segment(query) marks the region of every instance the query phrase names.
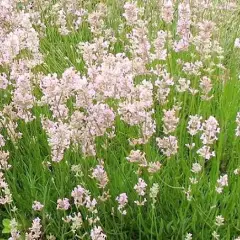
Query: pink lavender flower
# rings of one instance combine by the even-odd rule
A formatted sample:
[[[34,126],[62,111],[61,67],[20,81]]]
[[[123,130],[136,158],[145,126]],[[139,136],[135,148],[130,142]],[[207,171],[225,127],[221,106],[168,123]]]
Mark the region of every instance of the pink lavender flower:
[[[151,173],[155,173],[159,171],[161,169],[162,165],[160,162],[149,162],[148,167],[148,172]]]
[[[184,78],[180,78],[178,81],[178,85],[176,85],[176,90],[181,93],[184,92],[188,91],[190,88],[190,80],[188,80]]]
[[[197,115],[190,115],[190,120],[188,121],[188,125],[187,127],[189,134],[193,136],[197,134],[200,131],[201,127],[201,123],[202,117]]]
[[[215,153],[213,150],[212,152],[210,146],[204,145],[204,146],[200,148],[197,152],[199,155],[205,159],[209,160],[211,157],[215,157]]]
[[[154,43],[155,52],[153,56],[153,59],[166,60],[167,56],[167,49],[166,51],[165,46],[167,38],[167,33],[164,31],[162,30],[157,32],[157,38],[155,39],[153,45]]]
[[[222,176],[219,176],[221,177],[217,180],[216,191],[218,193],[222,193],[224,187],[228,186],[228,175],[226,174]]]
[[[0,171],[0,205],[4,205],[8,203],[11,203],[12,201],[12,195],[10,191],[9,186],[7,183],[5,178],[3,172]]]
[[[121,214],[126,215],[127,213],[128,212],[124,209],[126,205],[128,202],[128,197],[126,193],[122,193],[116,198],[116,202],[117,201],[119,205],[118,206],[118,210]]]
[[[168,1],[164,1],[164,3],[162,7],[162,19],[167,23],[171,23],[173,19],[174,8],[173,3],[171,0],[166,0]]]
[[[36,211],[41,211],[43,208],[45,206],[38,201],[34,201],[32,207],[33,210]]]
[[[198,163],[193,163],[192,165],[192,169],[190,170],[194,173],[198,173],[201,172],[202,168],[202,166]]]
[[[42,122],[43,127],[46,131],[49,137],[48,140],[50,148],[51,146],[52,157],[52,161],[56,162],[60,162],[63,158],[64,156],[64,152],[68,147],[69,149],[71,133],[68,125],[60,121],[61,122],[55,122],[48,120],[43,119]]]
[[[92,170],[92,174],[91,177],[96,179],[98,182],[99,187],[104,189],[108,183],[109,181],[108,177],[103,165],[98,165]]]
[[[202,139],[203,144],[211,145],[212,144],[218,139],[217,135],[220,131],[219,125],[216,119],[212,116],[209,117],[209,118],[202,123],[202,125],[201,129],[203,132],[201,136],[201,141]]]
[[[214,95],[209,95],[212,89],[212,86],[211,79],[205,76],[204,76],[200,79],[200,83],[201,93],[202,93],[201,98],[204,100],[210,100],[213,96]]]
[[[146,189],[147,185],[145,181],[141,178],[140,179],[139,177],[138,182],[134,187],[134,188],[139,196],[144,196],[146,193]]]
[[[176,116],[177,114],[175,109],[167,110],[164,109],[163,111],[164,115],[162,121],[163,119],[163,130],[165,134],[168,134],[174,132],[176,130],[178,122],[179,122],[179,118]]]
[[[74,234],[78,229],[80,229],[82,227],[83,221],[82,216],[80,212],[76,212],[78,213],[75,213],[72,215],[67,216],[65,220],[63,221],[70,223],[71,221],[71,229]]]
[[[69,199],[68,198],[64,198],[62,199],[58,199],[57,202],[57,209],[62,210],[68,210],[70,207]]]
[[[140,165],[138,166],[143,166],[143,167],[147,166],[147,162],[145,157],[145,153],[140,151],[141,150],[131,150],[131,151],[128,157],[126,157],[127,160],[132,163],[137,163]]]
[[[103,229],[99,226],[94,226],[94,228],[92,229],[90,234],[91,240],[104,240],[108,237],[103,233]]]
[[[7,75],[4,73],[0,73],[0,89],[6,89],[9,84],[9,82],[7,78]]]
[[[135,24],[138,19],[138,13],[139,11],[137,7],[137,2],[126,2],[124,5],[124,9],[125,11],[123,15],[125,18],[128,24],[131,25]]]
[[[169,137],[157,138],[156,137],[157,144],[160,149],[161,149],[162,153],[168,157],[172,157],[170,156],[177,154],[178,146],[178,142],[176,137],[174,136],[167,136]]]
[[[8,162],[9,156],[9,152],[1,151],[0,149],[0,170],[8,170],[12,167],[11,166]]]
[[[236,38],[234,44],[235,49],[236,48],[240,48],[240,38]]]
[[[77,206],[83,206],[86,202],[86,198],[88,195],[89,194],[87,190],[81,186],[79,185],[76,187],[75,187],[71,194],[71,195],[74,199],[74,204]]]
[[[36,240],[41,239],[41,234],[42,234],[41,230],[42,226],[41,223],[41,219],[39,218],[35,218],[32,223],[32,226],[29,228],[30,232],[28,233],[26,233],[26,240]]]
[[[20,239],[21,235],[20,236],[20,231],[18,230],[19,226],[15,218],[13,218],[13,220],[12,218],[10,222],[11,236],[8,240],[16,240]]]

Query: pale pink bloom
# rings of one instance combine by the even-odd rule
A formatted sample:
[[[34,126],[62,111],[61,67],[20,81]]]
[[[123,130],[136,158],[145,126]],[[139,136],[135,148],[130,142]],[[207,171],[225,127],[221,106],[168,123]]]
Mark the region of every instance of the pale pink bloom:
[[[222,186],[228,186],[228,175],[226,174],[222,176],[217,180],[217,183]]]
[[[103,233],[103,229],[99,226],[93,226],[95,227],[91,230],[90,234],[91,240],[104,240],[108,237]]]
[[[190,35],[190,31],[191,17],[190,5],[186,2],[185,2],[178,4],[178,14],[177,31],[178,35],[183,39],[188,39]]]
[[[71,194],[71,195],[74,199],[74,204],[77,206],[81,206],[85,205],[86,201],[86,197],[87,197],[89,193],[88,192],[86,189],[79,185],[76,187],[75,187]]]
[[[156,137],[157,144],[160,149],[161,149],[162,153],[168,157],[172,157],[170,156],[177,154],[178,146],[178,142],[176,137],[174,136],[167,136],[169,137],[157,138]]]
[[[49,146],[51,147],[52,159],[53,162],[59,162],[63,159],[65,150],[69,148],[70,144],[70,140],[71,134],[69,127],[67,124],[60,121],[58,122],[54,122],[47,119],[43,119],[42,122],[43,128],[47,133]]]
[[[57,209],[62,210],[68,210],[70,207],[69,199],[67,198],[63,198],[65,199],[58,199],[57,202]]]
[[[143,135],[142,140],[142,144],[146,144],[156,131],[156,122],[152,117],[153,110],[148,112],[147,111],[145,120],[142,124],[141,127],[142,137]]]
[[[235,49],[236,48],[240,48],[240,38],[236,38],[234,44]]]
[[[92,136],[103,136],[107,129],[112,127],[114,123],[115,117],[115,115],[113,111],[107,104],[97,103],[97,104],[89,106],[88,110],[88,114],[86,128]]]
[[[182,70],[187,74],[190,75],[200,76],[201,74],[201,70],[203,67],[203,63],[201,61],[197,61],[195,62],[190,62],[190,63],[188,62],[184,63],[183,66]]]
[[[86,207],[90,212],[94,212],[95,210],[96,204],[97,206],[97,200],[95,198],[91,199],[92,198],[88,195],[87,197],[86,195]]]
[[[17,109],[17,113],[18,117],[19,117],[27,122],[33,120],[34,118],[32,115],[31,110],[33,107],[35,102],[35,98],[33,95],[32,91],[31,78],[31,74],[29,73],[23,73],[25,74],[19,76],[16,80],[16,87],[13,93],[13,99],[12,103],[15,108]]]
[[[194,136],[195,135],[200,131],[201,127],[201,123],[202,117],[197,115],[190,115],[187,128],[190,135]]]
[[[202,22],[198,23],[199,30],[199,34],[203,41],[204,40],[211,38],[212,34],[213,31],[216,25],[214,22],[206,20],[205,20]]]
[[[202,123],[202,125],[201,129],[203,132],[200,138],[202,140],[203,144],[211,145],[212,144],[219,138],[217,136],[219,132],[220,134],[220,130],[218,122],[213,116],[210,116],[209,118]]]
[[[228,186],[228,175],[226,174],[222,176],[220,176],[220,177],[217,181],[216,189],[217,193],[222,193],[224,187]]]
[[[162,105],[166,104],[168,101],[168,99],[167,99],[171,89],[170,87],[174,85],[174,83],[173,79],[168,72],[163,72],[161,76],[162,78],[161,80],[159,79],[155,81],[155,85],[157,89],[156,96],[157,99],[160,103]]]
[[[134,27],[132,31],[132,33],[129,37],[129,39],[131,43],[132,52],[135,57],[139,57],[143,62],[143,63],[147,64],[149,62],[150,58],[150,53],[151,45],[148,38],[148,30],[146,22],[142,21],[138,21],[138,26]]]
[[[4,73],[0,73],[0,89],[6,89],[9,84],[9,82],[7,78],[7,75]]]
[[[174,9],[173,3],[172,0],[167,0],[165,1],[164,2],[164,3],[162,7],[162,19],[167,23],[171,23],[173,19]]]
[[[204,100],[210,100],[213,96],[211,95],[209,96],[210,91],[211,93],[212,87],[211,79],[205,76],[204,76],[200,79],[200,83],[201,93],[202,93],[201,98]]]
[[[118,209],[121,214],[126,215],[127,211],[126,213],[126,210],[124,210],[125,207],[128,202],[128,197],[126,193],[122,193],[116,198],[116,202],[117,201],[119,205],[118,204]]]
[[[147,114],[147,113],[143,105],[139,102],[138,101],[134,102],[127,101],[119,104],[119,107],[118,112],[121,117],[122,120],[132,126],[135,125],[143,123],[145,121]]]
[[[189,44],[190,44],[188,39],[183,38],[178,41],[174,41],[173,48],[175,52],[187,51],[189,46]]]
[[[145,157],[145,153],[140,151],[141,150],[131,150],[131,151],[128,157],[126,157],[127,160],[132,163],[138,163],[139,165],[140,166],[145,167],[147,166],[147,162]]]
[[[15,218],[13,218],[13,220],[12,218],[10,222],[11,234],[10,232],[11,236],[8,240],[16,240],[20,239],[21,235],[20,236],[20,231],[18,230],[18,226],[19,227],[17,222]]]
[[[179,122],[179,118],[177,117],[177,113],[175,109],[167,110],[164,109],[163,111],[164,115],[162,119],[164,125],[163,126],[163,131],[166,135],[167,134],[174,132],[176,130],[178,122]]]
[[[97,5],[96,10],[88,14],[88,21],[90,25],[91,32],[94,34],[98,35],[102,32],[104,24],[104,19],[103,19],[106,15],[107,8],[105,4],[104,3],[100,3],[98,4]]]
[[[138,182],[134,187],[134,188],[139,196],[144,196],[146,193],[146,189],[147,185],[145,181],[141,178],[140,179],[139,177]]]
[[[43,208],[45,206],[38,201],[34,201],[32,207],[33,210],[36,211],[41,211]]]
[[[196,36],[195,36],[193,41],[197,51],[199,52],[203,59],[209,59],[211,56],[212,48],[214,52],[215,51],[218,49],[215,47],[213,47],[212,40],[212,35],[215,28],[215,23],[211,21],[204,20],[204,21],[197,23],[197,25],[199,29],[199,34]]]
[[[92,173],[91,177],[96,179],[98,183],[98,186],[101,188],[105,188],[109,181],[108,177],[103,165],[98,165],[92,170]]]
[[[78,213],[74,213],[71,217],[71,215],[67,216],[65,220],[64,218],[64,221],[70,223],[71,221],[71,229],[74,234],[78,229],[80,229],[82,227],[83,219],[82,221],[82,216],[80,212],[76,212]]]
[[[57,17],[58,15],[57,21],[56,19],[56,23],[58,27],[58,29],[61,35],[68,35],[70,33],[70,29],[69,31],[67,27],[67,22],[66,18],[67,18],[66,14],[63,9],[60,9],[58,12]]]
[[[154,41],[153,43],[155,50],[154,54],[153,55],[153,59],[166,60],[167,56],[167,49],[165,49],[165,45],[167,38],[167,33],[164,31],[162,30],[157,32],[157,37]]]
[[[42,226],[41,223],[41,219],[39,218],[35,218],[32,223],[32,225],[29,229],[29,233],[26,233],[26,240],[36,240],[41,239],[42,232],[41,231]]]
[[[201,172],[202,168],[202,166],[198,163],[193,163],[192,165],[192,169],[190,170],[194,173],[198,173]]]
[[[213,150],[212,152],[210,146],[205,145],[197,151],[198,154],[205,159],[209,160],[211,157],[215,157],[215,153]]]
[[[155,173],[159,171],[161,169],[162,165],[160,162],[149,162],[148,167],[148,172],[151,173]]]
[[[5,145],[5,140],[3,136],[3,135],[0,134],[0,147],[6,146]]]
[[[137,2],[127,2],[124,4],[124,8],[125,12],[124,11],[123,15],[125,18],[128,24],[131,25],[135,24],[138,19],[138,14],[139,10],[137,6]]]
[[[9,156],[9,152],[1,151],[0,149],[0,170],[7,170],[11,168],[11,166],[8,162]]]
[[[180,37],[181,38],[179,41],[175,41],[173,47],[176,52],[185,51],[188,49],[190,42],[190,38],[191,34],[190,30],[191,20],[190,6],[187,2],[183,2],[178,5],[178,16],[177,29],[177,33]]]
[[[40,82],[40,86],[43,93],[43,95],[41,99],[40,104],[48,104],[55,118],[59,118],[64,119],[68,117],[68,109],[66,105],[68,99],[72,96],[78,91],[79,91],[86,86],[86,79],[81,77],[79,73],[71,67],[71,68],[66,69],[62,75],[62,78],[57,78],[57,74],[49,75],[42,77],[41,81]]]
[[[8,183],[7,183],[5,178],[3,172],[0,171],[0,194],[1,192],[0,199],[0,206],[3,205],[7,204],[12,202],[12,195],[10,191]]]
[[[178,81],[178,85],[176,85],[176,90],[181,93],[184,92],[188,91],[190,87],[190,80],[188,80],[184,78],[180,78]]]

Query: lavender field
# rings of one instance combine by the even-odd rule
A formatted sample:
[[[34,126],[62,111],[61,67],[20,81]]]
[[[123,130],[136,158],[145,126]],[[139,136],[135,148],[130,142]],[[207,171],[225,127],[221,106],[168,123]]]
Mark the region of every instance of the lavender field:
[[[0,240],[162,240],[240,240],[240,1],[224,0],[40,0],[0,0]]]

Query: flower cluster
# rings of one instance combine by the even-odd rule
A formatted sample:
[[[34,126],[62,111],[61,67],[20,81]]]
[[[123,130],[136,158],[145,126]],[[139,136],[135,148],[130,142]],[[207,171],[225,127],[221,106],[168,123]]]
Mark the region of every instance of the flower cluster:
[[[32,226],[29,228],[30,232],[28,233],[26,233],[26,239],[29,240],[36,240],[41,239],[42,232],[41,230],[42,226],[41,223],[41,219],[39,218],[35,218],[32,223]]]
[[[117,201],[119,205],[118,206],[118,210],[122,215],[126,215],[127,213],[128,212],[124,209],[126,205],[128,202],[128,195],[127,197],[126,193],[122,193],[116,198],[116,202]]]
[[[222,193],[224,187],[228,186],[228,175],[226,174],[222,176],[219,176],[221,177],[217,180],[216,191],[218,193]]]
[[[212,116],[211,115],[208,119],[203,122],[201,128],[202,134],[200,138],[201,139],[203,144],[204,144],[197,152],[200,156],[208,160],[212,157],[216,156],[214,151],[211,151],[211,147],[209,146],[213,145],[216,140],[218,140],[218,136],[217,136],[220,131],[219,125],[216,119]]]
[[[136,200],[135,203],[140,206],[144,205],[147,200],[146,199],[145,197],[142,201],[142,197],[144,197],[146,193],[147,184],[141,177],[140,179],[139,177],[138,182],[134,187],[135,192],[136,191],[140,198],[140,201]]]
[[[169,135],[171,136],[160,138],[156,138],[157,144],[160,149],[161,149],[162,153],[168,157],[172,157],[170,156],[177,154],[178,146],[178,142],[176,137]]]

